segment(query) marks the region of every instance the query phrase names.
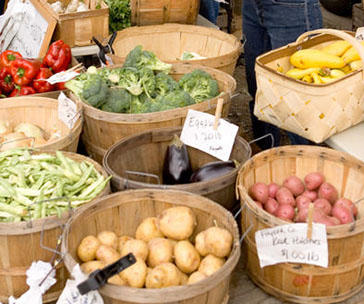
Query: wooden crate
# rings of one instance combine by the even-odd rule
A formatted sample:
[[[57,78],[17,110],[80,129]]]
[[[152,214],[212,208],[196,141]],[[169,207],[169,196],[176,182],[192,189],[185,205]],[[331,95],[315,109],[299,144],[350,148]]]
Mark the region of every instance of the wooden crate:
[[[52,16],[57,20],[57,24],[53,39],[56,40],[61,39],[71,47],[78,46],[84,46],[94,44],[92,40],[92,36],[99,38],[97,39],[109,37],[109,9],[104,1],[90,0],[86,0],[85,2],[90,9],[89,11],[57,14],[53,10],[50,4],[58,0],[40,0]],[[71,0],[59,0],[66,6]],[[101,8],[96,8],[99,2]]]
[[[364,25],[364,20],[363,5],[362,3],[358,3],[353,5],[352,24],[352,30],[355,31],[360,27],[363,27]],[[363,3],[364,1],[364,0],[362,1]]]

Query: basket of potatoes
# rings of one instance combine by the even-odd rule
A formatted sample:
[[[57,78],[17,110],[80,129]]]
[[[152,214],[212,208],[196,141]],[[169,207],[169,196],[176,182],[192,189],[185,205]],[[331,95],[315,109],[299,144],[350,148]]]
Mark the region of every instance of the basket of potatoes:
[[[64,230],[62,251],[65,255],[65,263],[69,273],[78,262],[84,273],[89,274],[110,264],[131,252],[136,258],[136,263],[115,276],[111,277],[106,285],[100,289],[101,296],[109,303],[171,303],[175,304],[200,303],[216,304],[227,303],[229,295],[229,283],[232,272],[238,261],[240,254],[239,232],[232,214],[219,205],[208,199],[188,192],[169,190],[148,190],[144,189],[119,192],[108,196],[74,214]]]
[[[330,29],[320,29],[303,33],[296,42],[264,54],[257,58],[255,67],[257,83],[257,90],[254,114],[261,120],[268,122],[281,128],[295,133],[316,143],[321,143],[331,136],[359,123],[364,120],[364,105],[363,101],[364,93],[364,76],[363,71],[364,49],[363,44],[354,38],[353,33]]]

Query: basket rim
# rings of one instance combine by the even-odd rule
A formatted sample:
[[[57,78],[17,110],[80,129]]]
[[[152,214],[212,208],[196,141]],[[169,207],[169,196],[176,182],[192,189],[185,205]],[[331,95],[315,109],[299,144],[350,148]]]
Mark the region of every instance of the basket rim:
[[[117,299],[128,301],[133,297],[133,301],[141,301],[137,303],[150,303],[151,299],[160,303],[169,303],[176,300],[176,295],[180,296],[179,300],[184,300],[199,295],[210,290],[230,275],[237,264],[240,257],[240,246],[238,225],[233,216],[229,211],[213,201],[207,198],[189,192],[177,190],[139,189],[137,190],[129,190],[113,193],[96,200],[76,212],[67,223],[62,236],[63,241],[61,247],[62,254],[65,256],[65,264],[68,271],[71,272],[71,268],[77,263],[68,251],[68,236],[71,225],[85,212],[90,212],[89,215],[95,213],[99,210],[104,210],[116,206],[115,203],[108,207],[100,202],[105,201],[111,198],[118,197],[132,196],[134,201],[138,201],[138,197],[145,198],[150,197],[162,201],[166,194],[172,194],[181,196],[185,199],[183,204],[172,201],[168,201],[168,203],[176,206],[181,205],[198,209],[204,212],[208,212],[208,206],[212,206],[216,211],[225,216],[227,222],[232,224],[233,246],[229,257],[221,268],[217,272],[201,281],[194,284],[188,285],[168,287],[161,289],[154,289],[136,288],[125,286],[119,286],[107,284],[100,289],[101,294],[111,297],[110,295],[117,295]],[[188,202],[188,197],[192,197],[199,198],[201,205],[194,205]],[[124,202],[121,198],[117,203],[118,205],[131,203],[131,201]],[[161,292],[163,295],[163,300],[161,300]],[[229,272],[227,268],[232,269]]]
[[[136,36],[139,34],[158,33],[168,33],[173,31],[183,33],[188,33],[199,34],[199,32],[205,33],[208,37],[211,33],[217,36],[226,39],[220,39],[230,43],[234,48],[233,50],[222,55],[218,56],[214,56],[203,59],[193,60],[193,62],[203,65],[207,62],[212,59],[219,59],[224,62],[219,64],[219,68],[221,66],[225,66],[225,60],[231,57],[238,58],[242,48],[242,44],[233,34],[226,33],[214,28],[209,28],[204,26],[184,24],[172,23],[166,23],[162,24],[154,25],[134,26],[130,27],[118,32],[116,39],[119,40]],[[170,60],[167,62],[174,63],[180,63],[187,64],[191,62],[191,60]],[[114,55],[118,57],[125,60],[126,56],[121,56],[117,55],[117,49]],[[140,33],[136,32],[140,30]]]
[[[112,181],[118,179],[116,180],[124,181],[128,184],[139,187],[147,187],[159,189],[174,189],[187,190],[191,188],[207,186],[215,182],[220,179],[227,180],[237,175],[243,164],[244,163],[240,163],[237,167],[226,174],[215,178],[210,180],[191,183],[180,184],[176,185],[160,184],[154,184],[142,182],[135,181],[131,179],[128,179],[115,172],[110,165],[109,160],[110,154],[120,147],[133,140],[144,136],[151,133],[152,139],[154,134],[158,135],[159,133],[168,132],[181,132],[183,127],[177,126],[175,127],[167,127],[150,130],[145,131],[130,135],[118,141],[111,146],[106,152],[103,157],[102,163],[104,168],[112,177]],[[241,136],[237,135],[236,140],[240,142],[246,148],[247,154],[247,160],[251,157],[252,152],[251,147],[247,141]],[[214,190],[219,190],[219,188],[215,187]],[[205,194],[210,192],[207,189]],[[225,185],[220,185],[220,187],[225,187]]]
[[[319,154],[319,157],[325,159],[327,158],[333,161],[344,163],[351,164],[353,168],[360,169],[364,172],[364,162],[347,153],[324,147],[299,145],[293,145],[291,146],[283,146],[270,149],[258,153],[245,162],[239,171],[236,183],[237,192],[239,192],[240,201],[243,209],[245,201],[247,207],[258,217],[262,218],[265,224],[272,227],[289,224],[295,224],[278,218],[257,206],[249,195],[247,189],[242,185],[243,173],[254,167],[256,161],[260,159],[269,162],[271,156],[282,158],[281,157],[293,158],[295,153],[297,157],[305,157],[305,149],[311,151],[306,151],[308,157],[313,152]],[[353,223],[343,224],[335,226],[326,226],[327,238],[332,239],[339,238],[343,235],[355,235],[364,232],[364,215]]]
[[[73,215],[73,211],[67,211],[63,212],[61,219],[56,215],[43,218],[35,219],[31,220],[32,227],[28,227],[28,221],[14,222],[0,222],[0,236],[9,235],[20,235],[31,234],[45,230],[49,230],[53,228],[60,227],[60,224],[66,223],[68,219]],[[98,163],[89,157],[78,153],[65,151],[61,151],[64,156],[74,159],[79,159],[91,163],[100,174],[105,178],[109,176],[108,172]],[[75,209],[76,211],[80,210],[90,203],[99,198],[100,198],[111,192],[110,184],[109,180],[103,191],[97,196],[93,199],[80,206]],[[48,154],[55,155],[57,151],[47,150],[36,151],[36,150],[32,152],[35,154]]]

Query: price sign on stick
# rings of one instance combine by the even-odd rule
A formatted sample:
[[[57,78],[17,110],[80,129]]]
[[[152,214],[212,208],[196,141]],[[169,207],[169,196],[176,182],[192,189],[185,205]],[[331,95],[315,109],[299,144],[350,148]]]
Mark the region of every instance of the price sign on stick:
[[[260,265],[262,267],[275,264],[288,262],[297,263],[310,264],[324,267],[328,267],[328,248],[326,230],[326,226],[323,224],[312,223],[312,233],[311,238],[307,238],[307,229],[308,225],[304,223],[296,223],[298,224],[293,224],[278,226],[273,228],[260,230],[255,233],[255,237]]]
[[[62,121],[67,125],[69,129],[72,129],[78,118],[79,118],[80,114],[77,110],[77,105],[62,92],[61,92],[58,98],[58,118]]]
[[[181,134],[181,140],[187,145],[195,148],[214,156],[219,159],[225,161],[229,160],[229,159],[238,129],[236,125],[229,123],[223,119],[218,119],[217,128],[214,128],[215,120],[215,116],[205,113],[193,110],[189,110]]]

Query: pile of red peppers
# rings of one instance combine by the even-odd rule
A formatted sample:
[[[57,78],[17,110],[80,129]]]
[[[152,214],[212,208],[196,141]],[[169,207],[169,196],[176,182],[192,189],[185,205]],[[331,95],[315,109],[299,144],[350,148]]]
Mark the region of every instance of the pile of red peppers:
[[[67,70],[71,62],[72,55],[70,46],[66,44],[61,40],[57,40],[51,44],[43,60],[31,59],[23,58],[19,52],[8,50],[3,51],[0,55],[0,97],[10,97],[40,93],[64,89],[64,83],[51,84],[44,80],[52,76],[53,74]]]

